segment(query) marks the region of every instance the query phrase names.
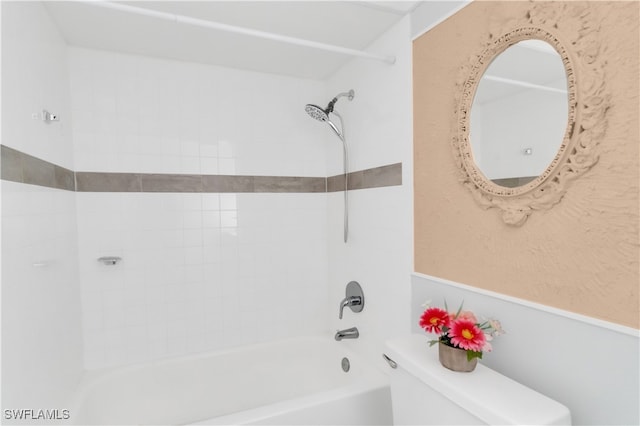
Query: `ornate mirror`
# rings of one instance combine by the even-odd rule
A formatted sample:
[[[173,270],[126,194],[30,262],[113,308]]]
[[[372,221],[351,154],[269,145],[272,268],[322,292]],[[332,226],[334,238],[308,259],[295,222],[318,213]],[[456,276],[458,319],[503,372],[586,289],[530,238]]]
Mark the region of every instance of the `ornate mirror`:
[[[511,225],[522,225],[533,210],[547,209],[560,201],[566,191],[567,182],[583,173],[597,162],[595,147],[604,133],[607,104],[602,67],[597,58],[598,48],[596,36],[591,30],[565,37],[557,31],[558,25],[552,17],[536,18],[535,5],[527,16],[529,24],[515,27],[495,37],[491,37],[484,50],[470,61],[458,84],[460,90],[453,147],[463,182],[483,207],[501,209],[504,222]]]
[[[531,39],[515,43],[494,58],[482,76],[477,88],[470,112],[469,140],[475,165],[484,176],[498,186],[515,188],[525,185],[541,176],[557,155],[565,136],[569,114],[567,76],[562,58],[550,44],[541,40]]]

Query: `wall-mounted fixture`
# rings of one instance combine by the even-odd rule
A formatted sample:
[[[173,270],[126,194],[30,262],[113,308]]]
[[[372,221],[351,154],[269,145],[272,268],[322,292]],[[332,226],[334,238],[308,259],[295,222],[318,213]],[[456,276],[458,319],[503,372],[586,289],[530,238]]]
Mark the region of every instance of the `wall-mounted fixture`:
[[[324,109],[314,104],[306,104],[305,111],[313,118],[319,121],[328,123],[331,128],[343,143],[343,162],[344,184],[344,226],[343,237],[345,244],[348,240],[348,186],[348,149],[346,140],[344,123],[341,116],[334,110],[335,103],[342,97],[346,97],[349,101],[353,100],[355,93],[353,89],[347,92],[341,93],[335,96]],[[329,114],[335,115],[340,121],[340,129],[331,121]]]
[[[463,65],[456,85],[459,91],[456,113],[451,117],[456,130],[452,139],[452,147],[461,183],[473,193],[473,199],[484,209],[493,207],[501,211],[503,220],[507,225],[521,226],[534,211],[551,209],[562,199],[569,187],[569,182],[579,177],[598,162],[599,151],[596,147],[604,136],[607,126],[606,114],[610,105],[610,90],[606,87],[607,79],[603,77],[606,61],[601,47],[597,13],[583,12],[570,16],[549,14],[546,5],[533,4],[523,21],[510,21],[501,32],[487,32],[486,44]],[[545,152],[550,155],[543,161],[527,161],[530,165],[540,163],[540,167],[533,174],[530,170],[496,179],[495,169],[488,168],[477,152],[486,152],[487,147],[500,148],[508,145],[510,141],[523,139],[518,135],[503,131],[504,140],[499,145],[497,136],[487,139],[492,145],[476,146],[482,138],[471,138],[471,128],[479,117],[476,102],[482,93],[492,93],[498,71],[497,64],[505,61],[524,44],[529,47],[532,41],[552,55],[542,53],[543,57],[531,50],[518,56],[518,62],[504,62],[519,65],[524,71],[539,69],[553,57],[552,75],[536,72],[530,77],[551,76],[556,90],[545,87],[544,91],[553,95],[553,108],[564,111],[557,127],[546,121],[543,130],[549,133],[535,139],[540,143],[522,151],[522,155],[531,155],[531,159],[541,160]],[[511,99],[510,109],[522,122],[516,127],[512,118],[508,122],[523,135],[532,133],[524,130],[525,126],[535,125],[533,118],[543,111],[557,111],[532,100],[533,91],[528,90],[519,98]],[[543,83],[533,79],[533,84],[524,84],[516,74],[514,79],[508,76],[498,82],[542,91]],[[562,33],[556,31],[565,22],[577,22],[585,31]],[[505,120],[502,115],[492,120],[486,120],[488,115],[482,114],[483,124],[479,127],[487,129],[488,124],[500,129]],[[515,185],[501,185],[514,182],[512,177],[533,177],[529,179],[518,179]],[[501,70],[514,70],[513,66],[502,66]],[[531,106],[536,106],[538,113],[531,113]],[[533,155],[533,147],[537,149],[535,159]],[[536,146],[547,146],[542,151]],[[530,60],[529,64],[523,63],[523,59]]]
[[[340,341],[344,339],[357,339],[359,336],[359,332],[356,326],[351,328],[343,330],[338,330],[335,335],[335,339],[336,341]]]
[[[352,327],[344,330],[340,330],[336,331],[335,339],[339,342],[340,340],[345,339],[356,339],[360,336],[360,332],[359,332],[357,327]]]
[[[339,313],[339,319],[342,319],[344,307],[349,307],[353,312],[357,313],[362,311],[364,307],[364,297],[363,290],[357,281],[352,281],[347,284],[346,289],[346,297],[340,302]]]
[[[110,266],[116,265],[116,264],[122,260],[122,258],[117,256],[104,256],[97,259],[97,260],[105,265]]]
[[[42,120],[46,123],[48,123],[56,121],[60,121],[60,118],[58,114],[55,114],[50,112],[46,110],[42,110]]]

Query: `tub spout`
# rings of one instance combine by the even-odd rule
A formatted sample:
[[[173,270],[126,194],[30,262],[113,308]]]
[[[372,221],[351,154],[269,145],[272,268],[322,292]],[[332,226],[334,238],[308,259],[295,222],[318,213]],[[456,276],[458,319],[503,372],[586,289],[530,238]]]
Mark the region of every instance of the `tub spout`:
[[[339,341],[343,339],[355,339],[359,337],[359,332],[357,328],[353,327],[348,329],[342,330],[338,330],[335,335],[335,340]]]

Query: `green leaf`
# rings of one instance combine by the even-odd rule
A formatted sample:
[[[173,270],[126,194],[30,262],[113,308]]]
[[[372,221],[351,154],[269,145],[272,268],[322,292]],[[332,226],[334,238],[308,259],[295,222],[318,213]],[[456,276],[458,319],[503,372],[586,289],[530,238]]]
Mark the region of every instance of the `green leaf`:
[[[429,343],[430,347],[438,343],[440,341],[438,340],[430,340]]]
[[[482,359],[482,352],[477,352],[469,350],[466,351],[467,356],[467,360],[470,361],[476,358]]]

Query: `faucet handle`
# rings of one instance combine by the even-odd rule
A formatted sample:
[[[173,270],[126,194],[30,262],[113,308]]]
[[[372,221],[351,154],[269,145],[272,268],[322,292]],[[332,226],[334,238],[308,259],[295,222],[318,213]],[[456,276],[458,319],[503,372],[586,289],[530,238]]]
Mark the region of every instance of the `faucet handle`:
[[[356,281],[352,281],[347,284],[346,289],[346,297],[340,302],[339,313],[339,319],[342,319],[344,307],[349,307],[353,312],[357,313],[362,311],[364,306],[364,295],[361,287]]]
[[[359,296],[349,296],[351,297],[346,297],[342,300],[340,304],[339,315],[339,319],[342,319],[343,315],[343,311],[344,307],[348,306],[352,308],[352,311],[354,306],[358,306],[362,304],[362,298]]]

